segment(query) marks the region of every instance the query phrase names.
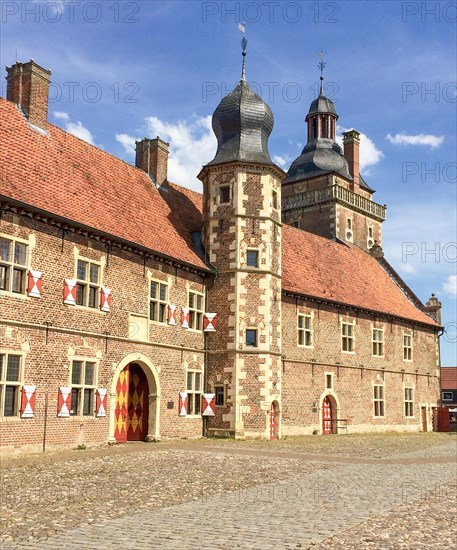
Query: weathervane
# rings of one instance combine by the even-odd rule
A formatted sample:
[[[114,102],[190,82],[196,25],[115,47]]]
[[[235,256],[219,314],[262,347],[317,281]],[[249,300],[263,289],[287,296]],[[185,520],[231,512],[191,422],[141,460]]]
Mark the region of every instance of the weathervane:
[[[242,53],[243,58],[242,67],[242,80],[246,80],[246,59],[245,61],[246,55],[247,44],[248,42],[246,36],[246,24],[244,23],[238,23],[238,29],[243,33],[243,37],[241,41]]]
[[[323,95],[323,82],[324,78],[323,75],[323,71],[326,65],[327,64],[323,61],[324,55],[324,54],[323,50],[319,50],[321,51],[315,53],[320,60],[317,66],[320,70],[321,74],[320,79],[321,83],[320,84],[320,95]]]

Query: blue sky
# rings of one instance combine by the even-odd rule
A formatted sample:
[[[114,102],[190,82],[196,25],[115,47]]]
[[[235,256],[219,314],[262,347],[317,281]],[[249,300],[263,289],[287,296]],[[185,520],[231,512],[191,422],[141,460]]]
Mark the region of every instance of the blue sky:
[[[209,120],[221,97],[239,81],[241,65],[239,21],[246,21],[248,42],[247,79],[270,105],[275,115],[275,126],[270,141],[270,153],[285,169],[304,147],[306,112],[316,93],[319,76],[316,52],[324,50],[326,93],[335,101],[341,129],[355,128],[363,134],[362,161],[366,181],[376,189],[375,202],[388,205],[388,218],[384,225],[383,242],[386,257],[424,302],[433,291],[443,303],[443,322],[447,331],[442,340],[442,364],[456,365],[456,243],[456,6],[455,2],[342,1],[265,2],[119,1],[1,1],[0,66],[6,65],[31,59],[53,71],[49,120],[115,155],[133,162],[133,139],[159,136],[170,142],[170,178],[180,184],[199,190],[196,174],[214,156],[215,142]],[[1,95],[5,96],[5,82],[3,78]]]

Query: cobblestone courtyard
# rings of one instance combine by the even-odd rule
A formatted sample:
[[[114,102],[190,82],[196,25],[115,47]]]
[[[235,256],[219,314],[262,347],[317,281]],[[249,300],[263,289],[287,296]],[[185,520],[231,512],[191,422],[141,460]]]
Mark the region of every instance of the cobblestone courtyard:
[[[277,442],[209,440],[185,441],[154,444],[137,444],[16,457],[1,457],[1,548],[111,549],[227,549],[358,548],[455,548],[457,541],[457,435],[433,434],[361,435],[291,438]]]

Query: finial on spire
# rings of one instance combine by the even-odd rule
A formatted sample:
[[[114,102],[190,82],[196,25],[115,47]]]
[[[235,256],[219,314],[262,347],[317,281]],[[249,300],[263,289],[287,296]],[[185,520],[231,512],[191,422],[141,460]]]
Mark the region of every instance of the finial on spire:
[[[324,53],[323,50],[319,50],[321,51],[315,53],[320,60],[318,64],[318,68],[319,68],[321,73],[320,78],[320,90],[319,95],[324,95],[323,90],[323,82],[324,78],[323,75],[323,71],[326,65],[327,64],[323,61],[324,57]]]
[[[238,23],[238,29],[243,33],[243,37],[241,41],[242,53],[243,58],[242,65],[242,73],[241,78],[242,80],[246,80],[246,54],[247,44],[248,42],[246,36],[246,24],[244,23]]]

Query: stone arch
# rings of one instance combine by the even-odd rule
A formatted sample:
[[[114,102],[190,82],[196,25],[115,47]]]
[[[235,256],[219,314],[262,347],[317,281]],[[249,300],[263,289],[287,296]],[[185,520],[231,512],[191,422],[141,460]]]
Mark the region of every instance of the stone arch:
[[[333,390],[327,389],[320,395],[319,401],[319,435],[323,435],[323,404],[326,397],[329,397],[332,407],[332,420],[336,420],[340,415],[340,403],[337,394]],[[334,422],[333,433],[337,435],[338,431],[336,422]]]
[[[116,397],[117,396],[116,389],[117,382],[120,374],[125,367],[131,363],[135,363],[141,366],[146,376],[148,382],[149,388],[148,430],[147,441],[160,440],[160,410],[161,394],[159,373],[149,357],[141,353],[132,353],[126,356],[117,364],[112,376],[110,395],[109,416],[110,414],[109,433],[109,441],[114,443]]]

